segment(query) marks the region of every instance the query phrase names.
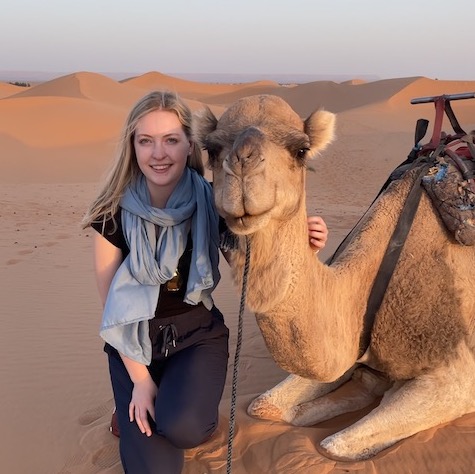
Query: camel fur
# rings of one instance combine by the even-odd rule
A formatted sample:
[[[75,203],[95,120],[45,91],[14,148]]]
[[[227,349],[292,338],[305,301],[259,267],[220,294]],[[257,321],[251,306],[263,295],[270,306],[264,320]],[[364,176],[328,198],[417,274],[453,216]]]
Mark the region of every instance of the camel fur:
[[[218,120],[208,108],[200,116],[197,135],[209,155],[209,164],[212,170],[216,205],[231,231],[239,237],[239,248],[232,253],[231,266],[236,285],[241,286],[245,256],[245,235],[250,241],[250,259],[246,304],[255,313],[258,325],[271,355],[278,365],[291,374],[282,382],[255,399],[248,408],[248,413],[258,418],[280,420],[299,426],[309,426],[343,413],[367,406],[382,396],[379,405],[356,423],[324,439],[320,445],[329,457],[344,460],[362,460],[418,432],[450,421],[475,410],[474,318],[475,314],[475,248],[460,246],[448,234],[424,192],[413,224],[373,327],[370,346],[362,358],[358,360],[359,341],[366,307],[372,284],[414,177],[413,171],[392,183],[367,212],[346,248],[331,265],[323,264],[313,253],[308,242],[305,183],[306,165],[333,140],[336,116],[326,110],[317,110],[304,121],[280,98],[268,94],[242,98],[230,106]],[[357,387],[352,396],[338,397],[338,388],[352,378]]]

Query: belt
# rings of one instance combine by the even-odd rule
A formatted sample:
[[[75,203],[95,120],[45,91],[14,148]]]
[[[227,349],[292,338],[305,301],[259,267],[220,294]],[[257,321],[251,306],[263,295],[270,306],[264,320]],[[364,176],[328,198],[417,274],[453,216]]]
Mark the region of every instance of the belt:
[[[169,351],[169,347],[176,348],[176,340],[178,336],[178,332],[176,326],[173,324],[163,325],[159,326],[159,333],[158,335],[160,347],[160,354],[167,358]]]

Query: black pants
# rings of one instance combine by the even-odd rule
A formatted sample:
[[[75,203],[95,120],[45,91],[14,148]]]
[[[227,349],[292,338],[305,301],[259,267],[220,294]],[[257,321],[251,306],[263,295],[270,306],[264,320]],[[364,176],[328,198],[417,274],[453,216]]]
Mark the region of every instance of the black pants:
[[[135,421],[130,423],[128,412],[133,388],[133,384],[121,359],[116,351],[108,350],[110,372],[120,432],[120,454],[124,471],[128,474],[145,474],[152,473],[169,474],[180,473],[184,463],[184,449],[195,447],[207,440],[213,433],[218,423],[218,407],[224,387],[226,377],[228,358],[228,331],[218,310],[214,307],[211,313],[207,312],[195,317],[186,314],[165,320],[160,320],[161,324],[175,324],[178,332],[176,348],[171,348],[167,356],[155,354],[149,370],[158,388],[155,409],[156,424],[150,419],[153,434],[150,438],[141,433]]]

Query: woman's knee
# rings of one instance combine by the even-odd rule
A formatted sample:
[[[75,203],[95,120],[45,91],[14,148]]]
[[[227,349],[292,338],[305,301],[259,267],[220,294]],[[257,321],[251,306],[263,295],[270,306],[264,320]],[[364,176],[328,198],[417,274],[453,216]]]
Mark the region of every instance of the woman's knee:
[[[218,422],[217,418],[212,420],[205,420],[201,419],[195,415],[184,415],[175,419],[171,419],[164,423],[158,422],[158,433],[167,438],[176,448],[185,449],[193,448],[207,441],[216,429]]]

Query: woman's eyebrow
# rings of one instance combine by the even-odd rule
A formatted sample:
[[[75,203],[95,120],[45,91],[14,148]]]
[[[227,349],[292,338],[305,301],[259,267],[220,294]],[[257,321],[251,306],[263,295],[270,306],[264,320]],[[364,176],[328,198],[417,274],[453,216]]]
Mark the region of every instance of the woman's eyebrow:
[[[159,134],[164,137],[172,136],[176,135],[180,135],[180,132],[178,131],[171,131],[163,134]],[[136,132],[135,135],[138,136],[142,136],[153,137],[154,135],[149,133],[143,132]]]

